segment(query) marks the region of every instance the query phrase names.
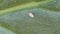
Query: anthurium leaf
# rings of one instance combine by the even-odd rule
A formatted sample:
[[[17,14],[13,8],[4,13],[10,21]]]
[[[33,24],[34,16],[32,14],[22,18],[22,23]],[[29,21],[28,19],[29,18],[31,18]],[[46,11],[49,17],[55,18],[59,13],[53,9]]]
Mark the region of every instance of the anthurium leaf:
[[[60,8],[59,3],[60,0],[3,0],[0,4],[0,8],[1,6],[0,11],[0,26],[5,27],[3,28],[7,28],[12,31],[16,33],[17,34],[60,34],[60,12],[56,12],[59,11],[60,11],[59,8],[60,10],[59,6]],[[33,17],[32,17],[28,14],[31,13],[33,13],[31,14],[35,16]],[[56,8],[57,5],[59,7]],[[16,3],[15,4],[15,2],[16,2]],[[55,5],[56,3],[56,6]],[[56,10],[55,11],[55,9],[56,9]]]

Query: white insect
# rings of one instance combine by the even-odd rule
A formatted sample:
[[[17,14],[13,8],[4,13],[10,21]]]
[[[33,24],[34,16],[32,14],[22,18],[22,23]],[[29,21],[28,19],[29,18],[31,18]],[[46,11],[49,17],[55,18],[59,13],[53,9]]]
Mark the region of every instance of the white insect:
[[[29,16],[33,18],[34,17],[33,13],[29,13]]]

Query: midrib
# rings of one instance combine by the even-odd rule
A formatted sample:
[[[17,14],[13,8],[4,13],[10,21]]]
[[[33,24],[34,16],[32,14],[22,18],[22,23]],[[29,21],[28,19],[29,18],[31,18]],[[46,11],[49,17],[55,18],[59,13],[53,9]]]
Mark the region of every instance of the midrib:
[[[0,10],[0,14],[3,14],[8,12],[12,12],[16,10],[24,9],[25,8],[29,8],[34,6],[38,6],[45,3],[52,1],[52,0],[49,1],[49,0],[41,2],[32,2],[20,5],[10,8],[2,10]]]

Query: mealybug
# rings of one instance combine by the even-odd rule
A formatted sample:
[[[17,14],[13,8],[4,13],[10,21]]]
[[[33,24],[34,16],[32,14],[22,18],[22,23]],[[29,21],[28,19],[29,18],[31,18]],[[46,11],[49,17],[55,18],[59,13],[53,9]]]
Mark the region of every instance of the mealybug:
[[[29,13],[29,16],[33,18],[34,16],[34,14],[33,13]]]

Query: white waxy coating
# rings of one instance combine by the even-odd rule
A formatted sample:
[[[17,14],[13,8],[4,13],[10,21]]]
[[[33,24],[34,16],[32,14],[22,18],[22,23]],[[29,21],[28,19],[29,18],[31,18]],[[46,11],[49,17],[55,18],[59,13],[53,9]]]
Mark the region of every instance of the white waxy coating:
[[[33,18],[35,16],[31,13],[29,13],[29,16]]]

